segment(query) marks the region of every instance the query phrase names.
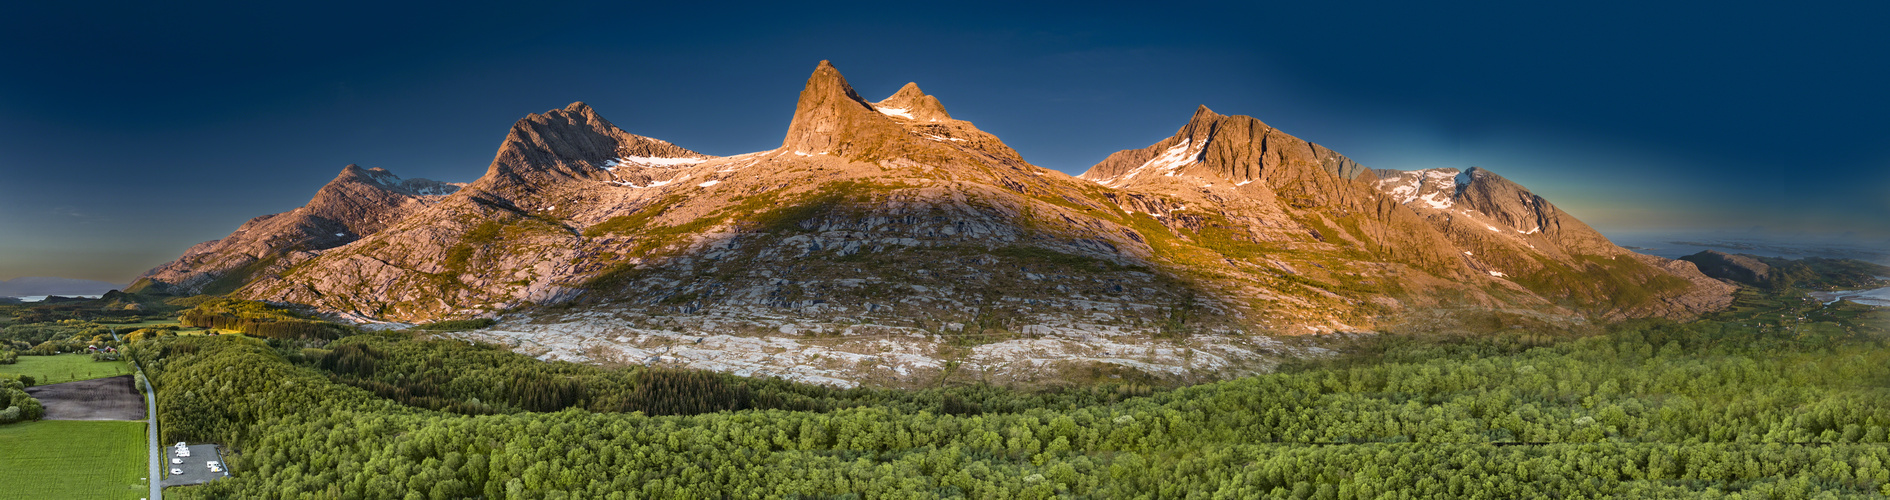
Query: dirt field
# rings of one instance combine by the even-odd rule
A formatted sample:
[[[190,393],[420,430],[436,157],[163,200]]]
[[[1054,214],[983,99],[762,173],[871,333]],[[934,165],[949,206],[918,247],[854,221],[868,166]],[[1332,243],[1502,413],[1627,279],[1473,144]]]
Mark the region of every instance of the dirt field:
[[[146,406],[141,394],[132,388],[132,375],[121,376],[30,387],[27,392],[41,401],[46,410],[44,420],[144,420]]]

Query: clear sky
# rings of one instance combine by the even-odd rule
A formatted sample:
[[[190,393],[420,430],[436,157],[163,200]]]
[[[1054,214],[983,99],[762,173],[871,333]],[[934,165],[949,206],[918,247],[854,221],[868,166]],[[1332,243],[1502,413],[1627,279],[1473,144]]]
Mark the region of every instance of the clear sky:
[[[877,2],[852,4],[667,2],[661,5],[462,1],[425,6],[347,2],[202,4],[33,2],[10,6],[0,27],[0,211],[0,277],[57,276],[123,282],[202,241],[223,237],[247,218],[297,208],[347,163],[387,168],[402,176],[468,182],[482,173],[513,120],[582,99],[624,129],[712,154],[736,154],[778,147],[802,84],[819,59],[831,59],[861,93],[876,101],[910,80],[941,99],[951,113],[1001,137],[1032,163],[1076,174],[1118,149],[1141,148],[1173,133],[1200,103],[1224,114],[1249,115],[1377,168],[1484,167],[1517,181],[1605,232],[1754,227],[1890,238],[1890,38],[1882,33],[1890,2],[1644,4],[1637,2],[1439,4],[1412,2],[1206,6],[1194,3]]]

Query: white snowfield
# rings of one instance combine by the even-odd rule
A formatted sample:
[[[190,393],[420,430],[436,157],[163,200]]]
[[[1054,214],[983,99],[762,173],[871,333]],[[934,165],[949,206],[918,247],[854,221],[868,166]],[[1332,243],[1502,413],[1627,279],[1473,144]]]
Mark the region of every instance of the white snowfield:
[[[911,119],[913,118],[908,109],[903,108],[879,107],[877,109],[880,113],[907,119]]]
[[[674,180],[664,180],[660,181],[653,181],[646,185],[642,185],[640,186],[627,181],[603,181],[607,184],[640,189],[660,187],[674,182]]]
[[[1458,173],[1456,169],[1441,168],[1410,171],[1401,176],[1381,179],[1375,184],[1378,189],[1388,193],[1401,204],[1411,205],[1421,201],[1425,207],[1441,210],[1448,210],[1454,206],[1453,198],[1458,186],[1467,184],[1470,180],[1466,174]]]
[[[1120,175],[1095,181],[1099,184],[1108,186],[1124,182],[1144,172],[1158,172],[1165,176],[1175,176],[1178,169],[1199,162],[1201,153],[1208,141],[1195,144],[1190,137],[1166,149],[1162,154],[1127,172]],[[1236,185],[1244,185],[1251,180]]]
[[[606,161],[603,168],[607,170],[614,170],[618,167],[628,165],[648,167],[668,167],[700,164],[710,160],[706,158],[681,157],[675,158],[631,156],[626,156]]]

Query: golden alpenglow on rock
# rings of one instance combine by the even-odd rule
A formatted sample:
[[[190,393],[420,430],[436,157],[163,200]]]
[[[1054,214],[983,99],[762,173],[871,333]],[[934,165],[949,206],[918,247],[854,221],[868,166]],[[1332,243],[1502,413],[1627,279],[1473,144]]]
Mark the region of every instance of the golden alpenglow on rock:
[[[410,323],[493,317],[499,323],[458,337],[513,345],[536,356],[584,362],[664,364],[843,386],[863,384],[925,385],[953,376],[1003,384],[1044,382],[1080,372],[1125,370],[1146,376],[1220,378],[1264,371],[1301,353],[1281,339],[1303,334],[1430,329],[1493,322],[1562,331],[1628,318],[1689,319],[1728,306],[1734,287],[1704,276],[1690,263],[1628,252],[1529,191],[1486,170],[1377,171],[1252,118],[1221,115],[1202,105],[1170,139],[1111,155],[1078,178],[1029,164],[1002,141],[949,114],[939,100],[911,82],[877,104],[861,97],[833,65],[823,60],[806,81],[780,149],[719,158],[621,130],[582,102],[516,122],[483,177],[467,185],[415,190],[380,170],[374,183],[339,179],[302,210],[258,219],[224,240],[207,243],[140,279],[145,287],[293,304],[352,321]],[[334,225],[267,223],[297,217]]]
[[[1882,138],[1890,134],[1881,58],[1889,1],[1695,7],[1656,3],[1480,6],[1234,2],[1175,5],[898,3],[848,5],[616,2],[306,8],[278,3],[121,9],[69,2],[22,2],[6,10],[17,49],[0,60],[0,473],[0,500],[163,498],[170,500],[939,500],[1890,499],[1890,196]]]

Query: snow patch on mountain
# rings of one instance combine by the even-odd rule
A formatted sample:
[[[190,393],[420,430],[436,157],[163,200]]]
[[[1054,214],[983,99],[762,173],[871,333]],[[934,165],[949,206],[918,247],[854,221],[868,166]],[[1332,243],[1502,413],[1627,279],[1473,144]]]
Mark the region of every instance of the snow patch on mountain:
[[[1195,147],[1191,138],[1171,147],[1158,157],[1151,160],[1137,170],[1152,169],[1165,171],[1165,175],[1173,175],[1173,171],[1190,164],[1197,163],[1199,155],[1199,148]]]
[[[648,167],[669,167],[700,164],[709,160],[705,158],[679,157],[672,158],[635,156],[623,156],[605,162],[603,169],[614,171],[618,167],[629,165]]]
[[[908,109],[901,108],[882,107],[876,108],[880,113],[907,119],[912,119],[913,117]]]
[[[1145,171],[1159,172],[1166,176],[1174,176],[1178,169],[1199,162],[1201,153],[1208,141],[1203,141],[1197,144],[1190,137],[1166,149],[1162,154],[1119,176],[1099,180],[1095,182],[1106,186],[1119,183],[1128,180]]]
[[[1461,182],[1468,182],[1466,176],[1451,168],[1439,168],[1400,172],[1394,176],[1382,176],[1373,187],[1390,195],[1401,204],[1426,207],[1438,210],[1448,210],[1455,206],[1455,199]]]

